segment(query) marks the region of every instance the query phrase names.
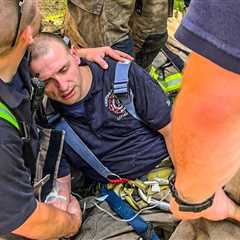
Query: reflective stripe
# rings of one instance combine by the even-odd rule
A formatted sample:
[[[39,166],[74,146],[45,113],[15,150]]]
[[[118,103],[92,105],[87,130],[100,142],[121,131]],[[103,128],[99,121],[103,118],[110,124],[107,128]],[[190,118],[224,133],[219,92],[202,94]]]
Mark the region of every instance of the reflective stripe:
[[[171,75],[170,75],[165,78],[165,82],[167,83],[167,88],[166,86],[167,92],[175,91],[173,90],[179,90],[181,87],[182,77],[181,73],[176,73]]]
[[[149,73],[153,80],[155,80],[160,86],[165,93],[177,92],[180,90],[182,81],[182,74],[178,72],[165,77],[164,76],[161,72],[160,70],[153,66],[152,65]]]
[[[6,105],[1,102],[0,103],[0,118],[1,118],[5,120],[11,124],[16,128],[19,130],[20,130],[20,127],[18,122],[14,115],[13,115],[7,107]]]

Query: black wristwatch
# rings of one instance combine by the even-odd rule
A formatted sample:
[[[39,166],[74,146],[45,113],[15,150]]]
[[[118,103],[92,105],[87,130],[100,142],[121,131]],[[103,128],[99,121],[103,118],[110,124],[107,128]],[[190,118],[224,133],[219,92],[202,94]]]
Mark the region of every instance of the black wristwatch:
[[[180,198],[178,193],[175,187],[175,180],[176,176],[174,172],[173,174],[170,175],[169,180],[169,187],[173,197],[174,197],[176,202],[177,202],[179,206],[179,210],[185,212],[200,212],[208,208],[212,205],[214,197],[215,194],[203,202],[201,203],[193,203],[195,204],[188,203],[184,201]]]

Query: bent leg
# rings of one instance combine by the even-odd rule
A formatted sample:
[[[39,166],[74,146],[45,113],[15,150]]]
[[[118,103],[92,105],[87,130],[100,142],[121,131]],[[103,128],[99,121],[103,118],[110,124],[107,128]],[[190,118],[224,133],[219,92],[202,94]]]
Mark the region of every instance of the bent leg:
[[[139,239],[139,237],[128,223],[116,220],[111,217],[101,210],[94,206],[87,214],[85,219],[82,224],[80,233],[73,239],[86,240],[105,240],[109,239],[114,240],[135,240]],[[156,228],[156,231],[161,234],[164,229],[164,234],[170,235],[174,230],[177,224],[177,220],[173,216],[172,214],[168,213],[162,213],[158,210],[154,210],[152,211],[147,211],[142,214],[141,215],[146,222],[152,222]],[[100,207],[109,212],[118,218],[118,217],[110,208],[106,202],[100,203]]]
[[[93,207],[87,215],[81,227],[81,230],[78,236],[77,235],[74,239],[84,240],[88,240],[90,239],[94,240],[117,239],[124,239],[135,240],[139,238],[139,237],[126,222],[122,222],[115,220],[104,212],[95,207]],[[105,210],[106,210],[112,214],[117,217],[111,210],[107,203],[105,202],[104,202],[99,205]]]
[[[143,67],[146,68],[150,65],[161,49],[164,45],[167,40],[167,29],[168,7],[168,0],[142,0],[142,9],[141,14],[135,11],[132,16],[130,22],[132,32],[132,36],[134,41],[135,46],[134,46],[136,54],[136,62]]]

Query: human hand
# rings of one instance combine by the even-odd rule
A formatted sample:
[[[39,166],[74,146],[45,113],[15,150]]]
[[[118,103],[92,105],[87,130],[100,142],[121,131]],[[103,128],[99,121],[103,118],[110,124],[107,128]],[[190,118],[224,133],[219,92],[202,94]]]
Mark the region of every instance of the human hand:
[[[235,219],[235,216],[234,216],[237,206],[226,194],[222,188],[216,192],[215,195],[213,202],[213,205],[209,208],[202,212],[202,217],[203,217],[210,220],[217,221],[222,220],[228,218],[232,218],[239,221],[239,219]]]
[[[70,195],[70,201],[68,205],[67,211],[71,214],[75,215],[81,218],[81,210],[78,200],[72,195]]]
[[[77,200],[74,196],[71,195],[70,197],[70,201],[68,205],[67,211],[71,216],[72,221],[71,222],[74,227],[72,232],[65,236],[65,238],[69,238],[73,236],[78,232],[81,225],[82,217],[80,206]]]
[[[54,188],[53,191],[48,194],[46,198],[45,203],[49,204],[55,207],[64,211],[67,211],[68,206],[69,202],[65,196],[59,195],[57,191]]]
[[[215,194],[212,206],[203,211],[199,212],[200,213],[178,211],[178,205],[174,199],[172,198],[170,202],[170,208],[173,214],[178,218],[183,220],[187,220],[196,219],[201,217],[214,221],[219,221],[228,218],[232,218],[239,221],[239,219],[236,219],[235,214],[236,205],[226,194],[223,190],[224,189],[219,189]]]
[[[67,176],[59,178],[56,181],[55,186],[50,193],[46,198],[45,202],[52,205],[57,208],[61,209],[61,210],[65,211],[67,210],[70,199],[71,185],[71,177],[72,176],[68,175]]]
[[[112,49],[111,47],[100,47],[96,48],[85,48],[77,49],[78,51],[79,56],[88,60],[88,61],[92,61],[95,62],[100,65],[103,69],[107,69],[108,68],[108,64],[107,63],[103,58],[106,56],[108,56],[114,59],[114,60],[124,62],[126,59],[132,61],[133,59],[134,58],[129,55],[121,51]]]
[[[66,198],[62,198],[56,197],[51,199],[47,201],[46,202],[46,203],[51,205],[55,207],[64,211],[67,211],[68,205],[68,201],[67,203]]]
[[[78,200],[72,195],[70,196],[70,200],[67,210],[67,212],[73,215],[75,219],[75,220],[79,226],[80,228],[82,218],[82,214],[80,206]]]

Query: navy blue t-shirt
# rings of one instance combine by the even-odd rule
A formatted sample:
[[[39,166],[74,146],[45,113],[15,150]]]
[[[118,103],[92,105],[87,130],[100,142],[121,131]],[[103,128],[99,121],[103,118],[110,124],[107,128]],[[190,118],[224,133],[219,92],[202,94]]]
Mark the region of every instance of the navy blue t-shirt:
[[[150,77],[145,71],[134,63],[131,64],[129,72],[129,81],[130,87],[133,93],[136,111],[140,117],[147,125],[137,120],[129,114],[125,108],[112,93],[112,85],[115,74],[115,68],[116,64],[113,60],[109,60],[109,69],[105,71],[101,69],[98,65],[93,63],[89,65],[93,75],[93,79],[91,88],[87,96],[78,103],[70,106],[65,106],[59,103],[54,102],[53,104],[58,111],[62,114],[70,125],[86,144],[102,162],[106,166],[113,172],[123,177],[132,178],[140,177],[148,172],[156,166],[160,161],[168,155],[164,140],[158,130],[166,126],[170,121],[170,117],[171,107],[168,99],[159,87]],[[79,156],[66,144],[64,151],[67,159],[76,167],[81,169],[88,177],[99,181],[103,180],[93,169],[83,162]],[[62,175],[67,174],[66,169],[62,169]]]
[[[180,26],[176,34],[176,38],[181,42],[194,51],[206,57],[221,66],[236,73],[240,73],[240,32],[239,28],[240,24],[240,2],[235,0],[192,0],[189,9]]]
[[[9,233],[11,232],[23,224],[35,210],[37,206],[37,204],[31,183],[31,179],[30,170],[26,168],[24,159],[23,158],[23,141],[20,136],[18,131],[5,120],[0,119],[0,182],[1,180],[0,187],[0,235]],[[27,89],[30,90],[30,77],[26,59],[24,58],[16,74],[11,82],[7,84],[0,79],[0,95],[2,100],[13,110],[17,113],[19,118],[28,123],[33,131],[34,124],[31,120],[30,103],[30,95]],[[37,135],[32,140],[32,145],[35,155],[37,154]]]

